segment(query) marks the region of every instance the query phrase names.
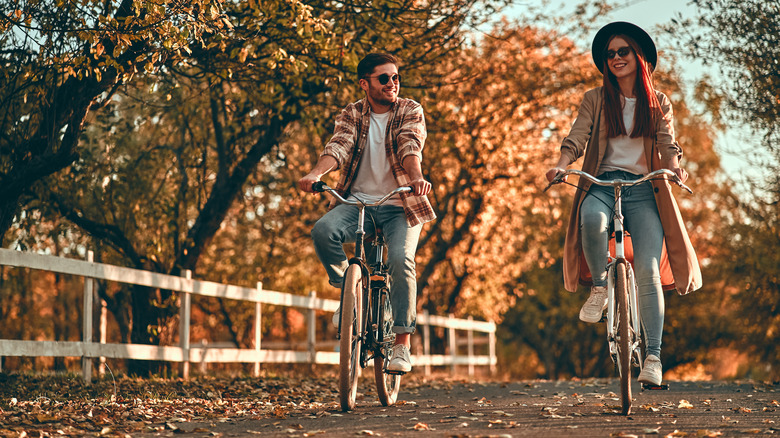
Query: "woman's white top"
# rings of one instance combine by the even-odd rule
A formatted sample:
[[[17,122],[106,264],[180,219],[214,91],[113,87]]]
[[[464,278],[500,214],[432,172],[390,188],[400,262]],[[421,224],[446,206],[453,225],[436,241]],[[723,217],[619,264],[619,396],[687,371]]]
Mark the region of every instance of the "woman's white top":
[[[642,137],[635,138],[631,138],[627,135],[622,135],[614,138],[608,138],[606,152],[599,169],[598,174],[608,171],[620,170],[629,172],[633,174],[643,175],[649,172],[644,149],[644,141]],[[621,96],[623,103],[623,121],[627,134],[632,131],[634,123],[634,117],[636,105],[636,98],[626,98]]]

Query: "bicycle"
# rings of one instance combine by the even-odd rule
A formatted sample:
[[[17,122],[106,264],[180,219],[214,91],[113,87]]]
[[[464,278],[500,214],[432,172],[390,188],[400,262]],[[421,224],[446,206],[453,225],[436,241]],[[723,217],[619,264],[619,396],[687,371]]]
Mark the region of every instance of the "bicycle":
[[[564,178],[569,175],[575,175],[597,185],[614,187],[615,204],[613,214],[613,233],[615,245],[615,254],[608,259],[607,269],[608,273],[607,282],[608,302],[606,312],[606,329],[609,352],[620,378],[622,412],[625,416],[630,414],[632,400],[631,383],[632,366],[638,368],[640,372],[643,365],[642,356],[643,339],[641,329],[641,322],[638,307],[638,292],[632,266],[625,253],[624,239],[627,234],[623,227],[623,220],[621,196],[622,189],[631,187],[659,177],[673,182],[688,192],[693,193],[673,172],[667,169],[656,170],[634,181],[618,179],[610,180],[600,180],[585,172],[573,169],[569,169],[556,175],[543,191],[545,192],[553,185],[564,182]]]
[[[356,402],[357,385],[359,374],[358,365],[364,369],[372,359],[379,400],[384,407],[395,404],[400,387],[402,373],[387,371],[396,335],[392,331],[392,309],[389,294],[390,277],[384,259],[386,244],[381,229],[375,226],[373,245],[374,262],[370,264],[366,261],[364,220],[366,207],[379,206],[396,194],[413,191],[410,187],[399,187],[376,202],[368,203],[344,199],[336,190],[319,181],[313,185],[314,192],[327,192],[343,204],[354,205],[359,208],[358,223],[356,233],[355,256],[349,260],[349,265],[344,275],[340,301],[340,311],[337,337],[340,350],[339,393],[342,410],[346,412],[355,408]]]

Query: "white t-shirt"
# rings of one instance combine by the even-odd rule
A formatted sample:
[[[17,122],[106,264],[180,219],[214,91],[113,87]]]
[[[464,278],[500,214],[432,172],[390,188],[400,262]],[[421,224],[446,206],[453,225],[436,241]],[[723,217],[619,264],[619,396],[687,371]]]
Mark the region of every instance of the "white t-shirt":
[[[385,149],[385,138],[387,125],[391,115],[390,111],[378,115],[372,111],[370,115],[370,122],[367,145],[361,157],[360,166],[351,188],[352,198],[357,197],[366,202],[376,202],[388,193],[398,188],[398,184],[393,174]],[[382,205],[394,205],[403,207],[403,202],[397,194]]]
[[[608,138],[606,152],[603,160],[598,171],[598,174],[608,171],[620,170],[629,172],[634,174],[643,175],[649,172],[644,149],[644,141],[642,137],[635,138],[631,138],[627,135],[623,135],[613,138]],[[633,128],[636,103],[636,98],[621,98],[624,100],[623,113],[623,119],[626,132],[630,134]]]

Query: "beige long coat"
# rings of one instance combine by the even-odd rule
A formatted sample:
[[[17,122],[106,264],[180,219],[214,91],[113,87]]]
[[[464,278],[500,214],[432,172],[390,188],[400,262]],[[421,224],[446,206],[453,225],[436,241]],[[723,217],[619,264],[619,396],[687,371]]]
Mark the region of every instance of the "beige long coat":
[[[662,281],[665,290],[676,289],[679,294],[686,294],[701,287],[702,279],[697,257],[692,246],[677,204],[672,194],[670,183],[665,180],[654,180],[653,184],[657,205],[665,236],[664,256],[661,261]],[[586,92],[577,117],[568,136],[562,141],[561,154],[567,155],[573,161],[584,155],[582,170],[593,175],[597,172],[605,155],[607,144],[607,130],[603,110],[603,93],[601,87]],[[580,178],[569,220],[564,249],[564,285],[569,292],[576,292],[578,284],[587,284],[590,273],[582,255],[582,242],[580,232],[580,207],[591,183]],[[665,117],[658,122],[655,138],[644,137],[645,154],[650,171],[660,169],[662,160],[682,155],[682,150],[675,140],[673,124],[673,112],[670,100],[661,92],[656,93]]]

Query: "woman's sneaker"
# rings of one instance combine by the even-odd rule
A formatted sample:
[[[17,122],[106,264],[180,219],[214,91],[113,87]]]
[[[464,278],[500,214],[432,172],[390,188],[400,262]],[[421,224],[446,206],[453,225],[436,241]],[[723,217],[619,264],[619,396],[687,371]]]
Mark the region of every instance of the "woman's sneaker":
[[[659,357],[652,355],[648,355],[644,362],[643,366],[638,378],[638,382],[653,386],[657,386],[661,385],[662,379],[662,365]]]
[[[586,301],[580,311],[579,316],[580,320],[590,323],[596,323],[601,320],[603,313],[607,306],[607,288],[604,286],[592,286],[589,297]]]
[[[401,373],[408,373],[412,368],[409,348],[403,344],[398,344],[393,346],[392,353],[392,357],[387,367],[388,372]]]

